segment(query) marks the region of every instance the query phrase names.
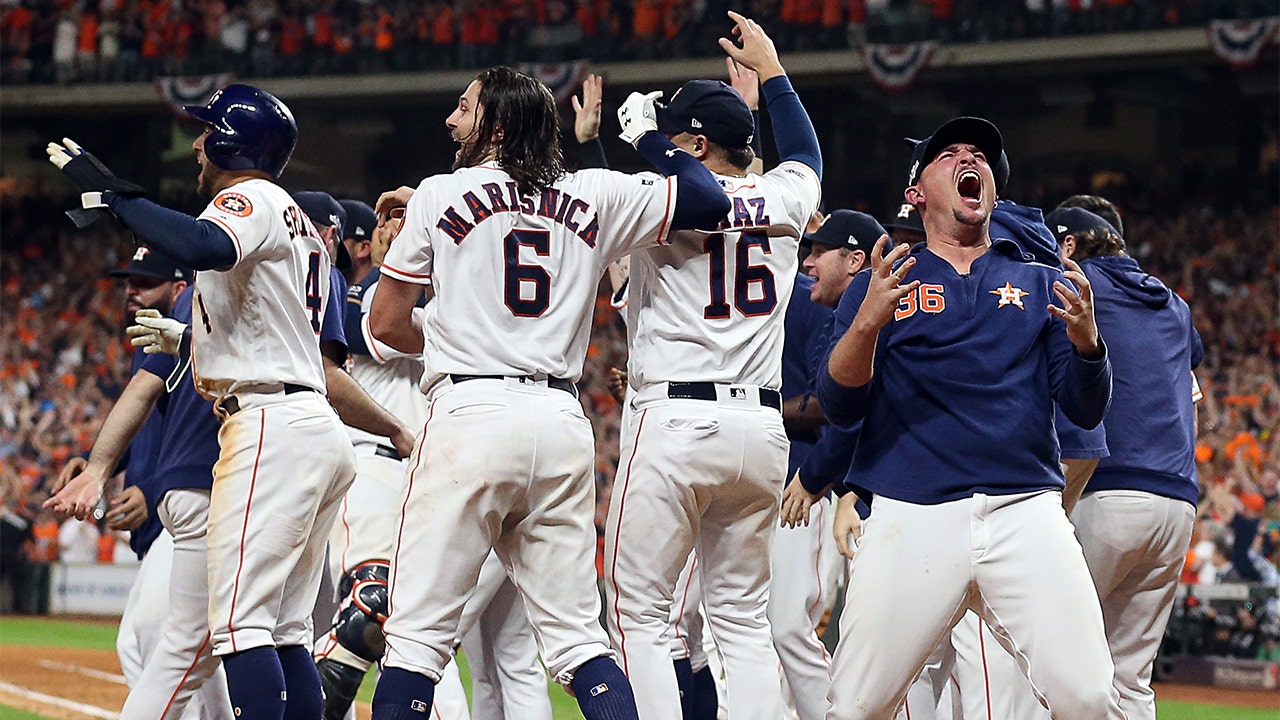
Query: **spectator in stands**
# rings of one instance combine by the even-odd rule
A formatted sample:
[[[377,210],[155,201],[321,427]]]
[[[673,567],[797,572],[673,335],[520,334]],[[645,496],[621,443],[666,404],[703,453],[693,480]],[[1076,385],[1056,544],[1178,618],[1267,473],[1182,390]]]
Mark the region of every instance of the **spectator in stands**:
[[[100,534],[96,524],[89,522],[81,522],[72,518],[61,523],[58,536],[59,561],[66,564],[90,564],[96,562],[98,555],[98,542]]]

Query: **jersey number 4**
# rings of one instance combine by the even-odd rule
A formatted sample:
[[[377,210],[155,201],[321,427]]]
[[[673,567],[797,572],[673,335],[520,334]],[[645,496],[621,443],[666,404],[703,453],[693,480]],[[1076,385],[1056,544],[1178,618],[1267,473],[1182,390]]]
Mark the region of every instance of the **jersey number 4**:
[[[751,317],[767,315],[773,311],[777,304],[777,294],[774,276],[766,265],[752,265],[749,260],[751,247],[759,247],[764,254],[771,254],[770,239],[765,233],[744,233],[738,237],[734,253],[735,268],[733,288],[734,300],[733,304],[743,316]],[[710,260],[710,303],[704,307],[704,318],[709,319],[728,319],[732,313],[727,301],[726,272],[728,249],[724,234],[715,234],[707,237],[703,247]],[[752,299],[752,284],[759,287],[758,297]]]
[[[321,268],[319,252],[311,252],[309,258],[308,270],[305,281],[306,292],[305,297],[305,304],[310,312],[310,321],[314,332],[318,335],[321,330],[321,319],[322,301],[320,283],[320,276]]]

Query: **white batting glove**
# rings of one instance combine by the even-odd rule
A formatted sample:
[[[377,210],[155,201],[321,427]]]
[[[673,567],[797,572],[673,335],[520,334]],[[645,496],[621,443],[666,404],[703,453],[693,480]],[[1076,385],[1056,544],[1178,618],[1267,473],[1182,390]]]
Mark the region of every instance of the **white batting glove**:
[[[663,95],[662,91],[654,91],[647,94],[633,92],[621,106],[618,111],[618,116],[621,127],[620,138],[626,142],[634,146],[645,133],[652,131],[657,131],[656,102]]]
[[[176,320],[164,317],[155,309],[143,309],[137,311],[135,318],[137,324],[129,326],[126,331],[131,338],[131,344],[135,347],[141,347],[146,355],[161,352],[174,355],[179,354],[179,349],[188,326]]]
[[[50,161],[61,171],[75,156],[82,154],[83,148],[73,141],[68,138],[64,138],[62,143],[50,142],[47,146],[46,151]]]

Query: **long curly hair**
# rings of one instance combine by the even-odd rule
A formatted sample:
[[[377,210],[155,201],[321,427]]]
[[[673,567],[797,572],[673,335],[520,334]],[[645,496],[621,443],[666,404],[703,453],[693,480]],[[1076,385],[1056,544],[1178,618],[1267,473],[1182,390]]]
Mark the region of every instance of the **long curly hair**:
[[[496,151],[496,158],[506,172],[515,180],[522,195],[540,192],[565,175],[563,156],[560,144],[560,121],[554,98],[548,88],[536,79],[506,66],[495,66],[482,71],[476,78],[481,84],[478,102],[482,112],[475,134],[480,141],[471,144],[459,159],[460,166],[475,166],[492,151]]]

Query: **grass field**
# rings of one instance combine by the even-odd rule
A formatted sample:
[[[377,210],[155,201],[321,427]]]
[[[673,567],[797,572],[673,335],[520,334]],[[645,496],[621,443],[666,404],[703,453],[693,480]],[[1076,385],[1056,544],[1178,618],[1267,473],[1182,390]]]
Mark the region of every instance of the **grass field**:
[[[115,626],[103,623],[66,621],[40,618],[0,617],[0,665],[17,661],[21,651],[15,646],[35,646],[114,650]],[[1158,720],[1277,720],[1280,716],[1276,710],[1207,705],[1162,700],[1158,707]],[[556,720],[582,720],[575,701],[557,686],[551,686],[550,695]],[[0,704],[0,720],[47,720],[44,716]],[[372,679],[367,679],[359,697],[366,702],[372,697]],[[469,674],[464,658],[460,658],[460,671],[463,677],[464,686],[469,686]]]

